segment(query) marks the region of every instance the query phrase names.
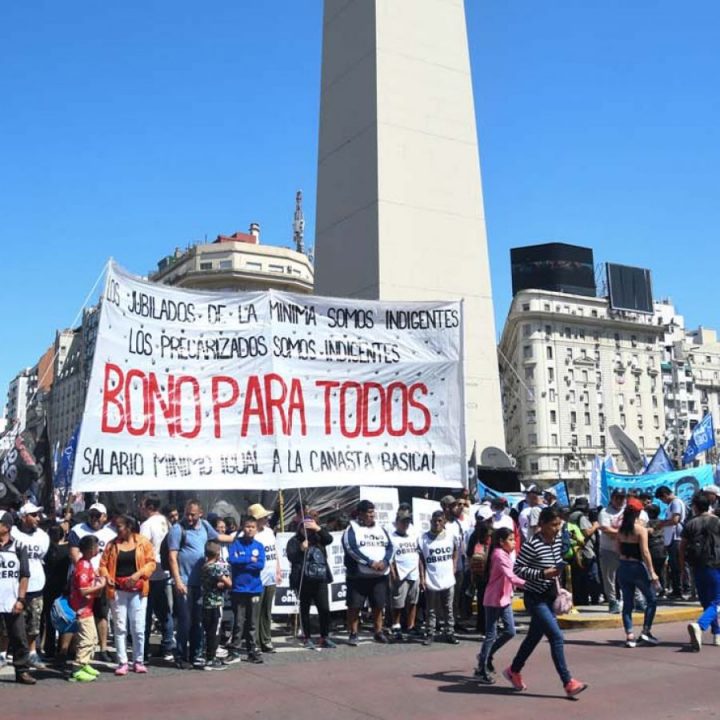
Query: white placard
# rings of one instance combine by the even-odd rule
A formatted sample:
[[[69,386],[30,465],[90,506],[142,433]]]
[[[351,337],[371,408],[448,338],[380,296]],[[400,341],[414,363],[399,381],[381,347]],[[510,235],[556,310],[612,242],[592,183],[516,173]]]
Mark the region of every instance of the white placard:
[[[394,529],[394,524],[396,517],[399,504],[399,496],[397,488],[383,487],[375,487],[361,486],[359,490],[359,495],[360,501],[365,500],[371,501],[375,506],[375,519],[376,523],[390,530]]]
[[[440,503],[437,501],[421,498],[412,498],[413,520],[413,524],[419,533],[427,532],[430,528],[430,520],[433,512],[442,509]]]
[[[467,473],[464,439],[462,356],[462,305],[458,302],[393,303],[313,297],[272,291],[243,293],[190,291],[143,281],[110,264],[99,320],[97,341],[73,473],[73,491],[212,489],[268,489],[369,484],[462,487]]]

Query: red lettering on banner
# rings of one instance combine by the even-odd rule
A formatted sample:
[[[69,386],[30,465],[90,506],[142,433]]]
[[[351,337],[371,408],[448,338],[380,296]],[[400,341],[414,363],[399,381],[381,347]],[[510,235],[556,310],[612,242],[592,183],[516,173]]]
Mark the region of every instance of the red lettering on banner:
[[[119,366],[109,363],[105,367],[105,371],[103,387],[102,418],[101,429],[103,433],[111,433],[113,434],[121,432],[125,423],[125,418],[123,404],[117,399],[124,387],[122,370]],[[114,406],[119,415],[119,425],[111,425],[108,419],[109,405]],[[116,385],[113,389],[110,385],[113,373],[115,375]]]
[[[222,436],[220,418],[220,410],[231,407],[238,400],[240,393],[238,383],[234,378],[227,376],[213,376],[211,386],[213,407],[214,433],[215,438],[219,438]],[[230,385],[231,389],[231,395],[229,399],[222,402],[219,401],[219,390],[221,382]]]
[[[315,384],[319,387],[324,388],[324,429],[325,435],[330,435],[332,431],[331,424],[331,393],[333,389],[340,386],[339,381],[328,381],[318,380]]]
[[[429,409],[423,403],[416,399],[415,394],[419,393],[425,397],[428,392],[427,386],[423,383],[416,383],[409,387],[409,405],[420,412],[423,416],[424,421],[423,425],[419,427],[415,426],[412,422],[408,424],[409,431],[414,435],[424,435],[430,430],[431,424],[431,415]]]
[[[155,437],[156,423],[155,409],[157,403],[168,427],[168,433],[171,437],[175,437],[176,433],[178,409],[174,402],[174,387],[175,379],[173,375],[168,376],[168,392],[167,390],[168,401],[162,396],[158,380],[154,373],[150,373],[148,379],[148,385],[149,405],[150,409],[148,434]]]
[[[179,436],[190,439],[195,438],[200,432],[202,424],[202,412],[200,392],[200,386],[198,380],[192,376],[187,375],[179,377],[175,382],[174,391],[174,403],[177,410],[176,428]],[[195,423],[191,430],[183,430],[182,425],[182,413],[179,411],[182,406],[182,385],[187,383],[191,386],[193,394],[193,401],[195,412]]]
[[[243,437],[247,436],[249,423],[251,416],[257,416],[260,426],[261,435],[267,435],[267,420],[262,395],[262,391],[258,376],[250,376],[248,379],[243,412],[243,417],[241,433]]]

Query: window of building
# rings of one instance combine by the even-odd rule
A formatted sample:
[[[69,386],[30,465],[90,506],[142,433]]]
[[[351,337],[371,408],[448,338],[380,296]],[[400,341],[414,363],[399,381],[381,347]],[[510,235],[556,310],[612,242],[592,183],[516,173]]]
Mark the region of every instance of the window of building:
[[[635,335],[631,335],[630,338],[632,347],[637,347],[637,338]]]
[[[644,436],[639,436],[638,439],[640,448],[644,448],[645,446],[645,440]]]
[[[574,371],[572,368],[567,371],[567,376],[568,378],[571,382],[574,381]]]
[[[550,368],[547,368],[548,378],[548,382],[553,382],[554,380],[554,370],[552,367],[548,367]]]
[[[576,424],[577,420],[577,415],[576,411],[571,411],[570,414],[570,421],[572,425]]]
[[[525,359],[529,359],[533,357],[533,353],[532,351],[533,349],[531,345],[524,345],[523,348],[523,358]]]
[[[535,410],[527,410],[526,414],[526,418],[527,424],[535,424],[536,420],[536,415]]]
[[[620,416],[620,423],[623,428],[625,427],[626,423],[626,417],[624,413],[621,413]]]
[[[571,446],[572,446],[576,447],[578,444],[578,438],[577,434],[572,434],[571,437]]]
[[[570,339],[572,335],[570,327],[565,327],[564,330],[564,337],[568,339]]]
[[[641,407],[642,405],[642,401],[641,396],[638,392],[635,396],[635,402],[637,407]]]
[[[658,415],[654,415],[653,418],[653,424],[654,428],[658,429],[660,428],[660,424],[659,417]]]
[[[552,333],[552,326],[550,325],[546,325],[545,328],[545,334],[548,338],[551,337]]]
[[[589,412],[585,412],[584,415],[584,421],[585,425],[590,425],[591,423],[591,417]]]
[[[656,409],[658,406],[658,401],[657,396],[653,395],[652,398],[652,407]]]
[[[568,393],[568,401],[574,404],[576,401],[576,392],[574,389],[570,389]]]
[[[551,307],[550,303],[544,303],[543,308],[543,309],[545,312],[549,312],[551,311]]]
[[[531,462],[530,465],[530,472],[536,474],[539,472],[539,467],[538,462]]]
[[[201,262],[200,265],[200,270],[210,270],[214,267],[213,266],[212,262]]]
[[[530,304],[528,303],[524,303],[522,306],[522,311],[526,312],[530,310]]]
[[[552,433],[554,434],[551,434],[551,443],[553,446],[557,446],[558,444],[558,436],[556,433]]]
[[[586,336],[584,328],[580,328],[577,333],[580,339],[583,340],[584,340]]]
[[[621,340],[621,337],[619,333],[614,333],[614,339],[616,344],[619,344]]]
[[[534,367],[530,366],[532,367],[526,367],[525,370],[525,379],[528,380],[533,380],[534,378]]]
[[[528,444],[531,446],[536,446],[537,444],[537,434],[531,432],[528,436]]]
[[[598,317],[598,312],[596,309],[592,309],[591,312],[591,316],[594,317]]]
[[[553,359],[553,350],[552,346],[547,346],[546,349],[546,357],[549,361]]]
[[[556,391],[554,388],[550,388],[548,392],[548,399],[551,403],[556,401]]]
[[[587,383],[589,379],[588,371],[587,370],[583,370],[582,373],[582,381],[585,383]]]
[[[643,416],[639,415],[637,417],[637,425],[639,429],[643,429]]]
[[[252,270],[262,270],[262,263],[253,261],[245,261],[245,267]]]
[[[593,443],[592,442],[592,436],[590,435],[586,435],[585,438],[585,446],[588,447],[592,447]]]
[[[551,410],[550,413],[550,422],[554,424],[557,423],[557,413],[555,410]]]
[[[560,462],[559,458],[554,458],[553,461],[553,467],[556,473],[559,473],[560,469]]]
[[[524,324],[523,327],[523,337],[529,337],[532,333],[532,326],[529,324]]]
[[[269,267],[269,271],[275,273],[284,273],[284,266],[270,263],[268,267]]]

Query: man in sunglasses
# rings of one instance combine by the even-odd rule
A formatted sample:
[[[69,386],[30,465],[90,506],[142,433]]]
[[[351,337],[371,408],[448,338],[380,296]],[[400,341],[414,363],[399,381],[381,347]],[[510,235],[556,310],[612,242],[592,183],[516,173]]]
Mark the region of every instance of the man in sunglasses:
[[[79,546],[80,539],[87,535],[94,535],[98,540],[99,552],[91,561],[93,568],[98,572],[101,557],[106,545],[115,538],[117,533],[107,523],[107,510],[104,504],[98,502],[91,505],[88,511],[88,522],[76,524],[69,535],[70,557],[74,565],[81,557]],[[107,650],[109,604],[104,590],[100,595],[96,596],[93,608],[95,618],[100,649],[97,655],[97,661],[111,663],[112,659]]]
[[[49,535],[39,527],[42,509],[31,502],[27,502],[19,509],[20,527],[13,526],[11,533],[14,540],[27,551],[30,576],[26,596],[24,612],[27,639],[30,653],[29,660],[30,665],[37,668],[43,666],[37,652],[36,641],[40,631],[40,624],[43,611],[43,593],[45,581],[44,561],[48,551],[50,543]]]

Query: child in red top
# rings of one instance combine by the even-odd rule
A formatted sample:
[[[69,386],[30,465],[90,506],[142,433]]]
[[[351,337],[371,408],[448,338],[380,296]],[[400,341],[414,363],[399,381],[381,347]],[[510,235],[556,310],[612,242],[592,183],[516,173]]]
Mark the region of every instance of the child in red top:
[[[524,587],[525,581],[514,574],[512,558],[515,547],[515,536],[513,531],[504,526],[495,531],[489,554],[489,572],[483,600],[486,630],[484,643],[478,656],[478,666],[475,672],[476,679],[482,684],[495,684],[493,658],[496,652],[516,634],[512,606],[512,595],[513,587]],[[501,618],[504,624],[504,631],[498,637],[497,626]]]
[[[74,682],[92,682],[100,673],[90,665],[93,658],[97,637],[93,612],[94,599],[105,587],[106,580],[97,576],[90,560],[99,553],[98,539],[93,535],[87,535],[80,539],[79,550],[82,556],[75,565],[71,582],[70,605],[76,611],[78,624],[76,656],[76,662],[77,668],[69,679]]]

